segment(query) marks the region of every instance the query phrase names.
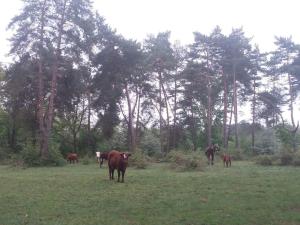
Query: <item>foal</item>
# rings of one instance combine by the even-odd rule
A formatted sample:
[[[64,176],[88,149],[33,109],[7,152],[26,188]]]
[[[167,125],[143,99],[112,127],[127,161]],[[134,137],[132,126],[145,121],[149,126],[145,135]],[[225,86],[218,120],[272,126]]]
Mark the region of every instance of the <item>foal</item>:
[[[226,166],[227,167],[231,167],[231,158],[229,154],[224,153],[223,156],[223,163],[225,168],[225,164]]]

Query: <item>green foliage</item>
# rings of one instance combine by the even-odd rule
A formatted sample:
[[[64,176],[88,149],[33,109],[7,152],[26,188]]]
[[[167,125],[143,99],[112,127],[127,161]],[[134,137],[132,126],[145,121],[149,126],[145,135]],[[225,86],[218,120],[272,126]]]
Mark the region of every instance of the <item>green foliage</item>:
[[[41,158],[39,148],[31,144],[27,143],[24,148],[24,149],[21,153],[21,157],[24,162],[25,165],[30,167],[43,166],[62,166],[66,165],[66,161],[64,159],[57,146],[57,145],[52,144],[50,147],[49,151],[49,155],[47,159],[43,159]]]
[[[174,151],[169,152],[166,157],[167,161],[171,163],[171,168],[176,170],[179,171],[187,171],[194,170],[203,171],[205,167],[206,164],[199,152],[192,152]]]
[[[239,160],[239,161],[244,159],[244,156],[242,152],[237,150],[232,151],[230,153],[230,155],[233,161],[234,159],[235,161]]]
[[[292,153],[285,152],[285,153],[278,154],[274,155],[261,155],[256,157],[255,160],[256,163],[262,165],[268,165],[287,166],[300,166],[300,152]]]
[[[150,130],[145,132],[141,139],[140,146],[140,147],[144,153],[152,157],[153,156],[158,154],[161,152],[160,145],[160,141],[158,136],[154,135],[152,131]]]
[[[277,136],[276,134],[276,130],[272,128],[266,128],[256,127],[255,130],[255,144],[254,149],[252,149],[251,138],[251,128],[249,125],[248,130],[249,131],[241,130],[241,134],[240,138],[241,142],[241,148],[245,150],[245,152],[249,155],[253,153],[258,154],[256,155],[265,154],[272,154],[279,153],[282,145],[280,140]]]
[[[110,142],[106,140],[102,140],[98,143],[97,144],[97,151],[104,152],[102,151],[107,151],[111,149],[111,147],[109,143]]]
[[[283,148],[286,149],[292,149],[293,137],[291,134],[291,132],[284,127],[280,127],[282,126],[278,127],[277,126],[276,133],[277,137],[279,138],[283,145]]]
[[[42,165],[42,161],[40,156],[40,152],[38,148],[37,147],[32,145],[28,143],[27,143],[24,148],[24,149],[21,153],[22,158],[24,161],[25,165],[30,166],[28,167],[40,166]]]
[[[296,166],[300,166],[300,152],[299,151],[295,153],[293,157],[293,165]]]
[[[109,147],[109,149],[113,149],[125,151],[128,150],[127,139],[127,130],[125,128],[121,127],[116,127],[113,134],[112,138],[109,139],[107,143]]]
[[[87,154],[86,156],[85,156],[81,159],[81,163],[84,165],[89,165],[91,162],[91,160]]]
[[[293,161],[293,154],[289,153],[282,153],[280,157],[280,165],[286,166],[287,165],[292,165]]]
[[[265,166],[269,166],[273,165],[273,158],[271,156],[265,155],[259,155],[261,156],[257,156],[255,159],[256,164],[262,165]]]
[[[1,144],[0,146],[0,163],[2,163],[9,158],[9,149],[5,147],[1,147]]]
[[[145,154],[143,154],[141,150],[137,149],[135,153],[132,154],[132,156],[130,156],[129,161],[129,166],[133,166],[138,169],[146,169],[147,165],[148,165],[147,158]]]

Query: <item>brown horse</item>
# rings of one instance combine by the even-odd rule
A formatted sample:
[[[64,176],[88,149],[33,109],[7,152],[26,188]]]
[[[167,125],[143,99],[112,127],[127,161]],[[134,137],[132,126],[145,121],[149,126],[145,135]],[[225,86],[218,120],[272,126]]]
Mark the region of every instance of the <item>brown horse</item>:
[[[104,161],[104,160],[108,160],[108,156],[109,152],[104,152],[100,154],[100,159],[99,157],[100,163],[99,161],[100,169],[102,165]]]
[[[113,150],[109,152],[108,157],[109,175],[110,180],[113,180],[114,178],[114,170],[116,169],[118,173],[118,182],[120,182],[120,178],[121,172],[122,174],[122,180],[121,182],[124,182],[124,177],[125,173],[128,163],[128,157],[132,155],[129,153],[120,152],[115,150]]]
[[[71,165],[71,163],[73,163],[77,162],[78,164],[78,155],[75,153],[68,153],[67,155],[67,159]]]
[[[225,168],[225,164],[227,168],[229,165],[231,168],[231,158],[229,154],[224,153],[223,156],[223,163]]]
[[[208,161],[208,165],[213,165],[214,163],[214,156],[215,152],[219,151],[219,146],[216,144],[214,144],[209,146],[205,149],[205,153],[207,157]]]

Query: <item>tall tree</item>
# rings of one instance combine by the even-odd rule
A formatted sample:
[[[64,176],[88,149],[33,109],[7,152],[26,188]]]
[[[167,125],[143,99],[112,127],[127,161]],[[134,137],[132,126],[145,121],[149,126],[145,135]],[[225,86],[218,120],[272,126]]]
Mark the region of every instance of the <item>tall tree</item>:
[[[55,100],[57,93],[58,79],[63,76],[64,69],[63,58],[69,56],[71,52],[80,52],[80,46],[77,41],[84,35],[86,26],[91,16],[91,4],[89,0],[38,0],[34,1],[24,0],[24,6],[20,14],[12,19],[9,27],[17,27],[16,32],[11,40],[12,44],[11,54],[19,55],[30,54],[30,57],[35,58],[39,69],[37,73],[38,98],[37,105],[39,128],[39,141],[41,152],[41,157],[45,159],[48,158],[49,150],[49,140],[53,123],[55,108]],[[50,74],[49,80],[45,84],[46,78],[46,73]]]
[[[266,54],[261,54],[257,45],[253,50],[251,54],[251,61],[252,65],[250,73],[251,78],[252,82],[252,98],[251,105],[252,109],[251,110],[252,118],[251,133],[251,137],[252,149],[254,152],[255,142],[255,132],[257,121],[257,97],[258,89],[261,85],[261,83],[262,73],[266,71],[262,67],[266,65]]]
[[[156,75],[156,80],[158,84],[157,92],[158,94],[156,102],[158,103],[159,125],[161,150],[169,151],[170,145],[170,109],[169,98],[167,94],[166,88],[170,72],[174,70],[175,64],[175,60],[172,47],[170,41],[170,32],[163,32],[165,33],[160,33],[155,37],[150,35],[145,41],[144,49],[148,55],[148,59],[147,62],[149,66],[149,70]],[[166,115],[166,126],[164,124],[164,120],[163,116],[164,112],[164,108]],[[165,138],[166,144],[163,143]],[[166,130],[162,128],[166,127]],[[164,132],[167,135],[163,135]]]
[[[299,54],[300,48],[292,41],[291,37],[287,38],[281,37],[276,37],[275,45],[277,46],[277,49],[275,50],[271,59],[271,65],[273,66],[273,70],[277,76],[279,76],[287,81],[288,91],[288,99],[289,103],[290,117],[292,125],[292,129],[291,133],[293,137],[293,150],[296,151],[296,145],[295,134],[299,124],[296,126],[294,115],[294,106],[295,100],[297,96],[297,80],[293,73],[294,68],[293,63]]]
[[[235,130],[235,145],[236,149],[240,149],[240,145],[238,131],[238,101],[239,97],[242,98],[249,94],[250,86],[251,82],[251,78],[249,73],[251,68],[251,63],[250,56],[251,50],[250,39],[245,37],[244,33],[242,29],[233,29],[231,33],[227,38],[225,45],[225,55],[224,62],[225,66],[223,72],[230,76],[232,81],[233,97],[233,102]]]
[[[218,96],[221,90],[221,87],[219,82],[221,74],[222,69],[221,65],[222,55],[222,51],[220,43],[222,39],[222,35],[219,27],[216,27],[209,37],[200,33],[194,33],[195,37],[195,41],[191,48],[190,54],[192,63],[188,65],[194,65],[194,69],[198,68],[198,80],[202,83],[199,90],[202,94],[200,98],[201,103],[200,104],[204,106],[205,114],[205,126],[207,137],[207,145],[212,145],[212,129],[213,121],[214,109],[218,100]],[[205,90],[205,92],[202,91]]]

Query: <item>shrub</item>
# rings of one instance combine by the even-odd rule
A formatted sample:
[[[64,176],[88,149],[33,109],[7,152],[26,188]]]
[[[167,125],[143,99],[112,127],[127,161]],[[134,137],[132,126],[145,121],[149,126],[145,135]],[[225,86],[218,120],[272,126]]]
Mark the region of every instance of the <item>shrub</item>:
[[[90,164],[90,160],[91,160],[88,156],[87,154],[85,157],[83,157],[81,161],[83,165],[89,165]]]
[[[164,153],[160,152],[156,152],[152,155],[154,156],[151,156],[152,160],[156,162],[164,162],[165,160]]]
[[[166,160],[171,163],[171,168],[179,171],[183,171],[196,170],[203,171],[205,166],[205,163],[199,152],[188,152],[176,151],[172,151],[166,155]]]
[[[25,167],[25,164],[23,159],[21,155],[19,154],[11,154],[9,158],[9,162],[8,160],[9,164],[10,164],[15,167]]]
[[[1,147],[0,148],[0,161],[1,163],[5,163],[9,158],[9,149]]]
[[[300,166],[300,152],[296,152],[298,153],[295,153],[293,159],[293,163],[291,163],[295,166]]]
[[[238,161],[239,160],[243,160],[244,157],[243,156],[241,152],[239,151],[233,151],[229,153],[232,159],[233,160]]]
[[[255,162],[256,160],[256,164],[262,165],[264,166],[268,166],[273,165],[273,160],[271,156],[263,155],[259,155],[261,156],[257,156]]]
[[[288,165],[292,165],[293,161],[293,154],[289,153],[283,153],[280,157],[280,165],[284,165],[282,166]]]
[[[21,153],[21,157],[23,160],[25,165],[31,167],[37,166],[41,166],[42,165],[42,161],[40,157],[40,153],[37,147],[34,146],[30,144],[26,144],[23,151]]]
[[[144,169],[146,168],[148,163],[147,162],[147,157],[140,151],[142,150],[137,150],[136,152],[132,154],[132,156],[128,159],[130,160],[130,164],[128,165],[133,166],[139,169]]]
[[[159,137],[155,136],[152,131],[146,131],[144,135],[142,136],[140,146],[144,153],[152,157],[153,156],[159,154],[161,154],[161,150],[160,141]]]
[[[57,147],[53,145],[49,147],[49,155],[47,159],[41,159],[39,149],[31,144],[26,144],[23,151],[21,152],[21,156],[23,160],[25,165],[30,167],[41,166],[63,166],[67,163],[66,162]]]

